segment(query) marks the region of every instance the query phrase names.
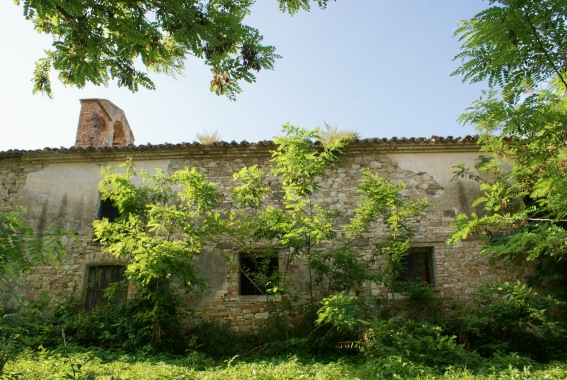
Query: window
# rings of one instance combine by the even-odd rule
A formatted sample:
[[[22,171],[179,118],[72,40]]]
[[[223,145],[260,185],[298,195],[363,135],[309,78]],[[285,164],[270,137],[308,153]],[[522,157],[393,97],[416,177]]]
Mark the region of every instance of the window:
[[[120,214],[118,208],[114,205],[113,201],[108,198],[104,200],[100,199],[97,215],[97,218],[100,219],[107,218],[112,223]]]
[[[111,284],[123,281],[125,266],[121,265],[103,265],[99,266],[92,266],[88,268],[87,287],[85,305],[85,310],[90,310],[100,305],[104,305],[109,301],[104,296],[106,290]],[[114,301],[120,301],[127,299],[127,286],[123,285],[116,295]]]
[[[398,281],[405,282],[419,282],[425,284],[434,284],[433,269],[433,247],[416,247],[410,249],[407,255],[402,259],[400,263],[403,269],[397,279]]]
[[[265,295],[268,283],[272,283],[277,280],[279,266],[278,261],[278,257],[276,253],[267,253],[255,254],[241,253],[239,256],[240,271],[239,272],[239,295]]]

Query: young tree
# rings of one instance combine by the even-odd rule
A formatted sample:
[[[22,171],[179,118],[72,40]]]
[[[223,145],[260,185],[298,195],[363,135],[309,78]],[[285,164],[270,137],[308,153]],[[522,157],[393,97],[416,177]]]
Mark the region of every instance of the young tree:
[[[53,36],[53,49],[46,51],[45,57],[37,61],[34,78],[34,92],[42,92],[51,95],[50,72],[52,68],[58,71],[60,80],[64,83],[82,88],[87,82],[97,85],[106,85],[109,80],[116,80],[118,85],[136,92],[140,86],[151,89],[155,87],[147,72],[157,72],[171,75],[182,71],[186,56],[194,56],[203,60],[212,70],[211,91],[233,99],[241,90],[239,81],[255,82],[255,73],[263,69],[272,69],[277,55],[273,46],[263,45],[263,39],[258,30],[243,23],[255,0],[198,0],[136,1],[80,0],[73,1],[51,0],[23,1],[15,0],[16,4],[22,4],[24,16],[32,22],[38,32]],[[309,10],[312,0],[278,0],[281,11],[293,14],[302,9]],[[318,7],[325,8],[329,0],[317,0]]]
[[[251,247],[260,242],[271,245],[277,249],[288,249],[290,253],[286,258],[282,287],[287,288],[288,273],[291,264],[300,258],[305,260],[309,271],[311,300],[314,301],[312,271],[314,262],[318,259],[320,251],[313,248],[318,245],[335,237],[336,233],[333,223],[333,215],[325,204],[316,202],[313,197],[319,187],[317,177],[323,175],[329,164],[335,161],[340,150],[348,141],[335,141],[333,145],[317,148],[314,143],[318,136],[318,128],[311,131],[290,125],[283,125],[284,134],[273,139],[278,148],[272,152],[272,166],[268,174],[277,180],[273,185],[267,186],[266,173],[256,166],[244,168],[233,176],[241,184],[235,188],[233,194],[237,204],[243,209],[235,218],[237,222],[237,234],[241,235],[242,228],[252,232],[245,236],[252,237],[245,243]],[[275,204],[266,204],[265,200],[269,196],[279,198]]]
[[[319,196],[319,184],[332,164],[338,160],[343,148],[357,136],[352,133],[336,134],[336,138],[325,138],[325,144],[316,143],[320,138],[318,129],[308,130],[285,124],[284,134],[273,139],[278,147],[272,154],[272,164],[268,176],[256,166],[243,169],[234,176],[241,184],[234,189],[234,199],[244,210],[233,219],[238,227],[246,226],[249,246],[262,242],[280,250],[289,250],[286,259],[282,287],[287,288],[286,280],[289,266],[299,260],[305,261],[309,276],[311,302],[315,303],[314,284],[322,281],[327,287],[319,287],[323,295],[343,291],[347,292],[359,290],[365,282],[371,281],[385,284],[391,289],[395,279],[400,272],[400,261],[407,252],[413,233],[410,220],[424,211],[427,206],[427,201],[413,201],[401,195],[404,184],[393,185],[378,175],[367,171],[362,175],[362,183],[358,191],[362,198],[355,210],[355,217],[347,225],[339,223],[339,212],[331,212],[331,203]],[[391,233],[384,237],[384,242],[369,255],[356,249],[355,242],[374,225],[383,223]],[[388,268],[376,268],[373,258],[379,254],[388,257]],[[275,198],[279,198],[277,203],[268,204]],[[236,236],[242,236],[241,230],[237,230]]]
[[[219,233],[223,225],[219,213],[214,211],[219,195],[214,183],[209,182],[206,177],[195,168],[182,170],[169,175],[158,169],[153,174],[146,171],[137,172],[133,163],[130,159],[123,166],[125,171],[122,175],[110,167],[104,168],[102,172],[103,178],[99,186],[102,199],[112,201],[119,211],[119,216],[112,222],[105,218],[94,222],[95,237],[102,245],[104,251],[129,261],[125,271],[125,278],[136,286],[140,297],[147,299],[153,309],[154,339],[158,343],[162,334],[161,319],[166,313],[160,313],[165,309],[170,313],[176,311],[178,289],[191,290],[204,285],[203,279],[195,267],[195,259],[201,250],[204,240]],[[142,181],[140,185],[135,184],[138,173]]]
[[[473,203],[483,209],[483,214],[459,215],[456,222],[457,228],[449,240],[455,242],[472,234],[486,235],[485,253],[502,256],[520,254],[531,260],[539,258],[565,259],[567,252],[567,109],[567,30],[566,26],[567,2],[563,0],[490,0],[490,7],[464,22],[456,32],[462,42],[461,52],[456,58],[461,60],[461,64],[454,74],[463,75],[464,81],[472,83],[486,81],[489,90],[461,116],[461,122],[474,124],[480,134],[479,144],[490,156],[481,159],[476,167],[482,173],[460,166],[458,174],[480,179],[483,195]]]
[[[390,233],[385,238],[376,248],[375,255],[384,255],[389,258],[386,267],[380,270],[377,279],[393,292],[399,276],[403,271],[402,260],[408,253],[411,246],[411,241],[414,235],[414,231],[411,225],[412,220],[424,212],[429,205],[426,199],[420,200],[413,200],[401,194],[405,188],[405,183],[393,184],[378,175],[366,170],[362,177],[363,181],[358,191],[363,197],[355,211],[355,216],[346,227],[348,238],[357,238],[366,232],[374,225],[380,223],[384,225]]]

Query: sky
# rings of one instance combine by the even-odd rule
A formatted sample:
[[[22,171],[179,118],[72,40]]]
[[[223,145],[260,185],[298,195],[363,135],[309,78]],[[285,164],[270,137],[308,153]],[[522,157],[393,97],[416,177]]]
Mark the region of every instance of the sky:
[[[151,76],[158,89],[151,91],[143,89],[134,94],[111,83],[106,87],[88,86],[82,89],[64,86],[58,81],[56,72],[52,73],[53,99],[32,92],[34,63],[52,43],[50,37],[38,34],[13,1],[1,0],[0,46],[2,50],[0,62],[0,110],[2,115],[0,141],[0,150],[70,147],[74,144],[81,98],[106,98],[124,110],[138,145],[193,142],[197,133],[218,131],[223,141],[252,142],[271,139],[280,133],[282,124],[288,123],[310,129],[327,123],[340,129],[357,131],[361,138],[455,136],[475,134],[473,127],[460,125],[456,120],[480,94],[483,85],[462,84],[462,78],[450,75],[459,65],[453,58],[458,52],[460,43],[453,35],[461,20],[468,19],[486,7],[487,3],[480,0],[338,0],[330,2],[326,10],[313,9],[293,16],[280,13],[275,0],[257,0],[245,23],[260,30],[266,44],[275,45],[282,58],[276,61],[274,70],[259,72],[255,83],[242,85],[243,91],[234,102],[209,92],[210,70],[195,58],[188,58],[183,76],[175,78],[157,74]]]

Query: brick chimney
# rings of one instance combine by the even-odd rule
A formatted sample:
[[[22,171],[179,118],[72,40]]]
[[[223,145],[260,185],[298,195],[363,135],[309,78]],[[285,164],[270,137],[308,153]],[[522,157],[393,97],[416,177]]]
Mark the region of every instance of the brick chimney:
[[[81,109],[78,126],[75,147],[103,147],[126,146],[134,143],[134,137],[124,112],[110,101],[103,99],[81,99]]]

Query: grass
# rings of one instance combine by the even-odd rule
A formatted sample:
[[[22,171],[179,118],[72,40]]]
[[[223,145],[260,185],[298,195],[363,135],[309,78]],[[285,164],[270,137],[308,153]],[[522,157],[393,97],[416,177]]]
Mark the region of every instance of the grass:
[[[72,347],[68,351],[54,350],[24,351],[6,365],[2,379],[133,379],[137,380],[156,379],[194,379],[198,380],[253,379],[261,380],[276,379],[423,379],[473,380],[506,379],[567,379],[567,363],[561,362],[539,365],[522,366],[520,361],[513,365],[511,360],[487,361],[487,366],[474,372],[462,367],[440,369],[421,366],[406,362],[397,357],[367,360],[342,360],[331,362],[322,362],[311,359],[303,359],[293,356],[285,358],[262,358],[246,361],[238,361],[237,357],[220,362],[216,362],[202,354],[192,352],[183,357],[129,355],[119,352],[112,352],[101,350],[87,350]]]
[[[196,133],[196,137],[198,142],[204,145],[211,145],[217,142],[221,142],[221,136],[217,129],[213,132],[204,131],[200,133]]]
[[[323,146],[331,146],[339,142],[348,143],[352,142],[359,137],[358,132],[349,130],[342,130],[338,129],[338,127],[325,123],[324,128],[321,129],[319,133],[319,140]]]

